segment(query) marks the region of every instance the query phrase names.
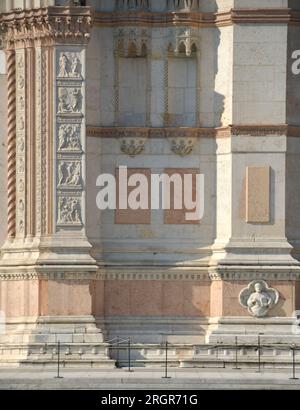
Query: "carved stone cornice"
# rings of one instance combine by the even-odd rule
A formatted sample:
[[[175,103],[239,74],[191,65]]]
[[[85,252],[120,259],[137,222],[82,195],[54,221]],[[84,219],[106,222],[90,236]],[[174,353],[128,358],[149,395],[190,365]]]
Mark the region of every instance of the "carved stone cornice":
[[[13,47],[20,48],[27,46],[31,46],[37,43],[45,45],[50,45],[58,43],[70,44],[74,44],[78,43],[83,44],[87,43],[90,37],[90,33],[92,22],[91,8],[87,7],[72,6],[68,7],[50,7],[37,9],[15,10],[9,13],[3,13],[0,18],[0,23],[1,29],[5,34],[5,41],[8,49]]]
[[[288,133],[288,125],[283,124],[283,125],[249,125],[236,125],[230,126],[231,131],[231,135],[238,136],[246,135],[249,136],[256,136],[279,135],[287,135]]]
[[[124,132],[136,132],[140,133],[146,130],[149,138],[191,138],[229,138],[232,136],[251,136],[255,137],[266,136],[287,136],[300,137],[300,126],[276,125],[257,125],[233,125],[213,128],[213,127],[202,128],[193,127],[173,128],[169,127],[161,128],[160,127],[154,128],[133,128],[111,127],[107,127],[87,126],[87,135],[91,137],[104,138],[120,138]]]
[[[300,25],[300,12],[292,10],[288,8],[250,9],[232,9],[225,12],[218,13],[208,12],[201,12],[197,11],[197,6],[190,9],[175,9],[162,12],[153,12],[146,10],[140,10],[136,9],[134,13],[128,9],[123,9],[119,11],[109,12],[96,12],[94,16],[96,26],[117,26],[124,25],[159,26],[163,27],[168,26],[211,27],[218,27],[227,26],[235,24],[283,24]]]
[[[197,267],[181,268],[175,267],[171,268],[161,267],[144,268],[136,267],[119,267],[115,266],[107,267],[101,267],[97,271],[93,272],[82,271],[75,267],[62,270],[48,268],[23,270],[19,268],[19,271],[14,267],[10,270],[2,268],[0,274],[0,281],[48,280],[107,280],[134,281],[138,280],[163,281],[204,281],[208,282],[215,281],[230,281],[245,282],[246,285],[250,281],[256,280],[275,281],[300,281],[300,268],[280,267],[277,269],[273,267],[259,267],[255,268],[248,266],[242,266],[227,268],[221,268]]]

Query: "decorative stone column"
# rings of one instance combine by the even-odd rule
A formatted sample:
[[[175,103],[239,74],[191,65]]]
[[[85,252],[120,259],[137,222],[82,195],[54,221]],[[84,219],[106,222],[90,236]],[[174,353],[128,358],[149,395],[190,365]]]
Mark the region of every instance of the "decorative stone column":
[[[2,27],[6,34],[8,77],[8,238],[2,249],[2,257],[0,263],[0,309],[6,314],[8,332],[0,338],[0,348],[4,346],[12,362],[36,362],[51,363],[55,358],[56,343],[60,341],[64,349],[68,349],[67,362],[82,361],[111,364],[101,330],[96,327],[93,310],[97,273],[96,263],[89,253],[91,246],[86,237],[85,226],[86,144],[85,99],[85,69],[86,47],[89,39],[92,20],[90,7],[68,6],[14,11],[2,15]],[[21,343],[22,349],[16,349],[16,343]],[[99,298],[99,287],[98,283],[96,292]]]

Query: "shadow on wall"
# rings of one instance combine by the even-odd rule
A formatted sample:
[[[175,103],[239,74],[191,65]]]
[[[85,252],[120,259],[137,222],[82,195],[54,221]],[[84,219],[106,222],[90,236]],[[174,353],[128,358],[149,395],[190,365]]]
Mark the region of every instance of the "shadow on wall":
[[[300,27],[296,25],[288,25],[288,36],[287,59],[288,64],[287,71],[287,104],[286,108],[287,118],[286,123],[295,128],[292,136],[288,138],[287,145],[286,176],[286,235],[288,240],[293,247],[292,256],[300,261],[300,185],[298,181],[300,173],[300,131],[298,132],[296,127],[300,127],[300,74],[293,73],[292,68],[293,64],[296,60],[292,58],[293,53],[300,48]],[[300,5],[298,0],[289,0],[289,8],[300,11]],[[299,58],[300,53],[299,50],[298,57]]]

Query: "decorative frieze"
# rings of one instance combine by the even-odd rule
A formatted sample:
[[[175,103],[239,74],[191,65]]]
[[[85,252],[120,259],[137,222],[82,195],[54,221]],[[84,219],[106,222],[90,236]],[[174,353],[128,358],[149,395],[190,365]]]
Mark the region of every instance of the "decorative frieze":
[[[84,223],[83,200],[85,175],[83,174],[84,146],[83,141],[85,128],[83,99],[85,83],[85,79],[83,63],[84,49],[79,46],[69,46],[65,47],[59,46],[56,51],[56,56],[57,114],[56,162],[57,162],[56,172],[57,200],[57,226],[66,228],[71,227],[79,227],[80,230]]]
[[[16,235],[19,237],[25,235],[25,209],[26,197],[25,184],[26,174],[25,176],[26,168],[26,147],[25,143],[26,131],[26,111],[25,102],[26,98],[25,79],[25,50],[20,49],[16,53],[16,99],[17,103],[16,108],[16,117],[18,120],[18,126],[16,132],[16,163],[17,167],[16,180],[16,204],[18,204],[16,208]]]
[[[236,24],[286,24],[299,25],[300,21],[299,12],[288,8],[250,9],[233,9],[217,13],[209,12],[200,12],[199,4],[201,0],[168,0],[168,5],[164,12],[159,13],[147,11],[139,8],[131,9],[118,9],[121,11],[129,11],[129,13],[103,12],[96,12],[94,15],[94,21],[96,26],[108,26],[129,25],[141,25],[149,27],[153,26],[170,27],[183,27],[187,26],[196,28],[203,27],[221,27]]]
[[[5,40],[8,46],[12,43],[18,48],[26,47],[35,43],[39,42],[44,45],[49,45],[61,43],[85,44],[89,41],[92,21],[90,8],[86,7],[47,7],[47,8],[19,10],[15,8],[11,13],[3,14],[0,21],[2,30],[6,32],[6,36]]]
[[[230,126],[217,128],[209,127],[205,128],[197,127],[185,127],[185,130],[189,130],[196,133],[193,135],[202,138],[229,138],[233,136],[245,136],[243,135],[260,137],[277,136],[283,136],[300,137],[300,127],[276,126],[262,126],[258,125],[248,126]],[[87,126],[87,133],[89,136],[103,138],[118,138],[119,132],[127,129],[126,128],[120,127],[107,127]],[[180,133],[183,128],[170,128],[166,127],[162,128],[159,127],[155,128],[147,128],[149,132],[149,138],[163,138],[167,137],[166,130],[174,132],[174,137],[178,132]]]

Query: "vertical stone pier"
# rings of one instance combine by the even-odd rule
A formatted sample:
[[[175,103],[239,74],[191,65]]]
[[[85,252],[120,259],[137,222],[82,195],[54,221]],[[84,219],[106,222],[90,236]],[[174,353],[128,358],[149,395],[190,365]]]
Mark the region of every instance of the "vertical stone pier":
[[[32,363],[41,361],[52,364],[57,353],[56,345],[58,341],[72,349],[70,362],[80,364],[91,360],[97,365],[110,365],[102,331],[96,325],[93,315],[94,280],[97,274],[96,263],[89,253],[91,247],[86,236],[86,121],[85,117],[86,47],[89,40],[92,21],[90,8],[73,6],[63,7],[54,6],[40,9],[16,10],[2,15],[2,27],[4,31],[7,57],[8,101],[8,226],[7,239],[2,249],[0,268],[1,309],[6,313],[7,331],[1,338],[6,363]],[[67,363],[69,355],[65,351]]]

